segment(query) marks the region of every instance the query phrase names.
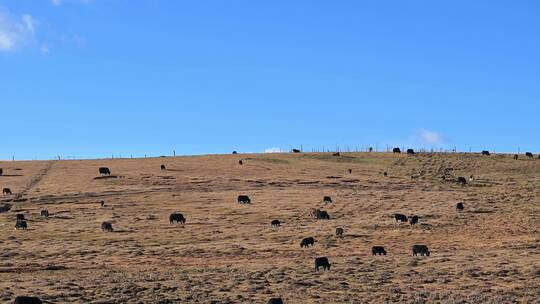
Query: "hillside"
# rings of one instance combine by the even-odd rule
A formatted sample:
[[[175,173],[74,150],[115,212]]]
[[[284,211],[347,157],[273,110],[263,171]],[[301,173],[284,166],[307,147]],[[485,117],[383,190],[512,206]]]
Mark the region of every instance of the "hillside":
[[[331,154],[275,154],[223,155],[165,158],[63,161],[0,162],[4,175],[0,176],[0,188],[10,188],[14,194],[0,196],[0,204],[11,204],[11,210],[0,213],[0,302],[8,302],[18,295],[35,295],[52,303],[264,303],[270,298],[281,296],[285,303],[540,303],[540,159],[513,159],[510,155],[440,154],[345,153],[338,157]],[[331,271],[314,271],[314,258],[324,256],[330,260]],[[411,246],[425,243],[432,254],[428,257],[412,257]],[[419,216],[419,224],[395,223],[394,213]],[[325,209],[330,215],[330,220],[318,220],[308,215],[311,208]],[[169,224],[169,215],[177,210],[188,219],[185,225]],[[25,214],[28,230],[15,230],[16,214]],[[300,248],[300,240],[311,236],[318,240],[313,247]],[[388,254],[384,256],[371,256],[371,246],[384,246]],[[99,178],[98,167],[109,167],[112,173],[110,177]],[[102,221],[111,221],[115,232],[108,233],[101,230]],[[237,195],[249,195],[252,204],[237,204]],[[344,237],[334,236],[336,227],[344,227]],[[468,183],[463,186],[454,181],[460,176],[466,177]],[[275,219],[281,220],[281,227],[271,227],[270,222]],[[322,203],[323,196],[332,196],[332,204]],[[466,208],[460,212],[455,209],[458,202],[463,202]],[[47,219],[39,216],[44,208],[51,214]]]

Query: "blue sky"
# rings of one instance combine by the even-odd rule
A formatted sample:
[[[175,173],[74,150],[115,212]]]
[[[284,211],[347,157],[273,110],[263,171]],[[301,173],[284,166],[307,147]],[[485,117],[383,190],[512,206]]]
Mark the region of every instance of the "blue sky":
[[[78,157],[133,156],[170,154],[174,148],[177,154],[227,153],[231,151],[258,152],[275,147],[286,149],[302,145],[306,149],[341,146],[378,146],[433,147],[506,151],[540,151],[540,3],[536,1],[309,1],[281,1],[47,0],[0,0],[0,120],[3,140],[0,146],[0,159],[52,158],[56,155]]]

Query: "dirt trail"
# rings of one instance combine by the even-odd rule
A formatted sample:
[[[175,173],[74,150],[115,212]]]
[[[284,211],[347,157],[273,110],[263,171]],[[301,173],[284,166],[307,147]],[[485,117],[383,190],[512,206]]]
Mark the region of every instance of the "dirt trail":
[[[17,198],[20,198],[26,194],[36,186],[49,172],[52,168],[56,161],[49,161],[42,170],[39,171],[29,182],[17,195]]]

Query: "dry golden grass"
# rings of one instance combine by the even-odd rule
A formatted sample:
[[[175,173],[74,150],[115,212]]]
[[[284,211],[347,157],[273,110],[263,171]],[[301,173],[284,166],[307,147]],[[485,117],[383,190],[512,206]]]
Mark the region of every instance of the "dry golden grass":
[[[12,188],[14,196],[2,196],[2,201],[14,204],[11,211],[0,214],[0,301],[9,302],[17,295],[35,295],[54,303],[265,303],[270,297],[281,296],[286,303],[540,303],[540,160],[519,159],[498,155],[487,157],[468,154],[420,154],[412,156],[383,153],[350,153],[337,157],[330,154],[289,154],[233,155],[166,158],[36,162],[0,162],[6,176],[0,176],[0,187]],[[440,178],[446,171],[449,177],[474,175],[476,179],[464,187]],[[393,213],[420,216],[419,225],[396,224]],[[332,264],[331,271],[314,272],[314,258],[326,255]],[[427,244],[432,252],[431,257],[411,257],[412,244]],[[331,221],[316,220],[308,216],[309,209],[314,207],[329,210]],[[16,213],[25,213],[30,228],[26,231],[14,231]],[[182,212],[188,220],[185,226],[169,224],[168,215],[175,211]],[[94,179],[100,166],[106,166],[120,178]],[[318,241],[313,248],[299,248],[301,238],[314,236]],[[372,257],[371,246],[385,246],[388,256]],[[252,205],[238,205],[235,200],[239,194],[250,195]],[[101,232],[101,221],[112,221],[114,233]],[[455,204],[462,200],[467,208],[459,214],[455,209]],[[336,227],[346,228],[342,239],[333,235]],[[48,209],[51,215],[47,220],[39,217],[40,209]],[[321,199],[329,194],[335,202],[325,206]],[[278,218],[283,226],[272,229],[270,221]],[[8,202],[16,197],[29,199],[22,202]],[[166,171],[159,170],[162,163],[168,167]]]

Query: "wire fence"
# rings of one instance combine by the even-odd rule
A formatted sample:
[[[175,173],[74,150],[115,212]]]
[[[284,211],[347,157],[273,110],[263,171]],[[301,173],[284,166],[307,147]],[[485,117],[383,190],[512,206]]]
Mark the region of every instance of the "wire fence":
[[[271,153],[287,153],[291,152],[314,153],[368,153],[393,152],[393,148],[399,148],[401,152],[406,153],[408,147],[401,145],[337,145],[305,146],[301,144],[296,146],[290,145],[286,148],[280,147],[275,147],[258,152],[247,152],[239,151],[236,153],[248,154]],[[111,153],[110,155],[92,156],[82,156],[60,155],[42,158],[17,158],[15,155],[10,158],[3,161],[53,160],[84,160],[115,159],[129,159],[152,158],[186,156],[209,155],[217,155],[230,154],[225,152],[217,153],[183,154],[177,154],[175,149],[162,154],[153,154]],[[524,152],[519,146],[515,152],[499,152],[493,148],[488,148],[476,150],[471,147],[467,149],[459,149],[456,146],[452,147],[416,147],[413,149],[415,153],[480,153],[485,150],[491,153],[506,154],[524,154],[533,152]],[[233,151],[229,152],[234,154]]]

